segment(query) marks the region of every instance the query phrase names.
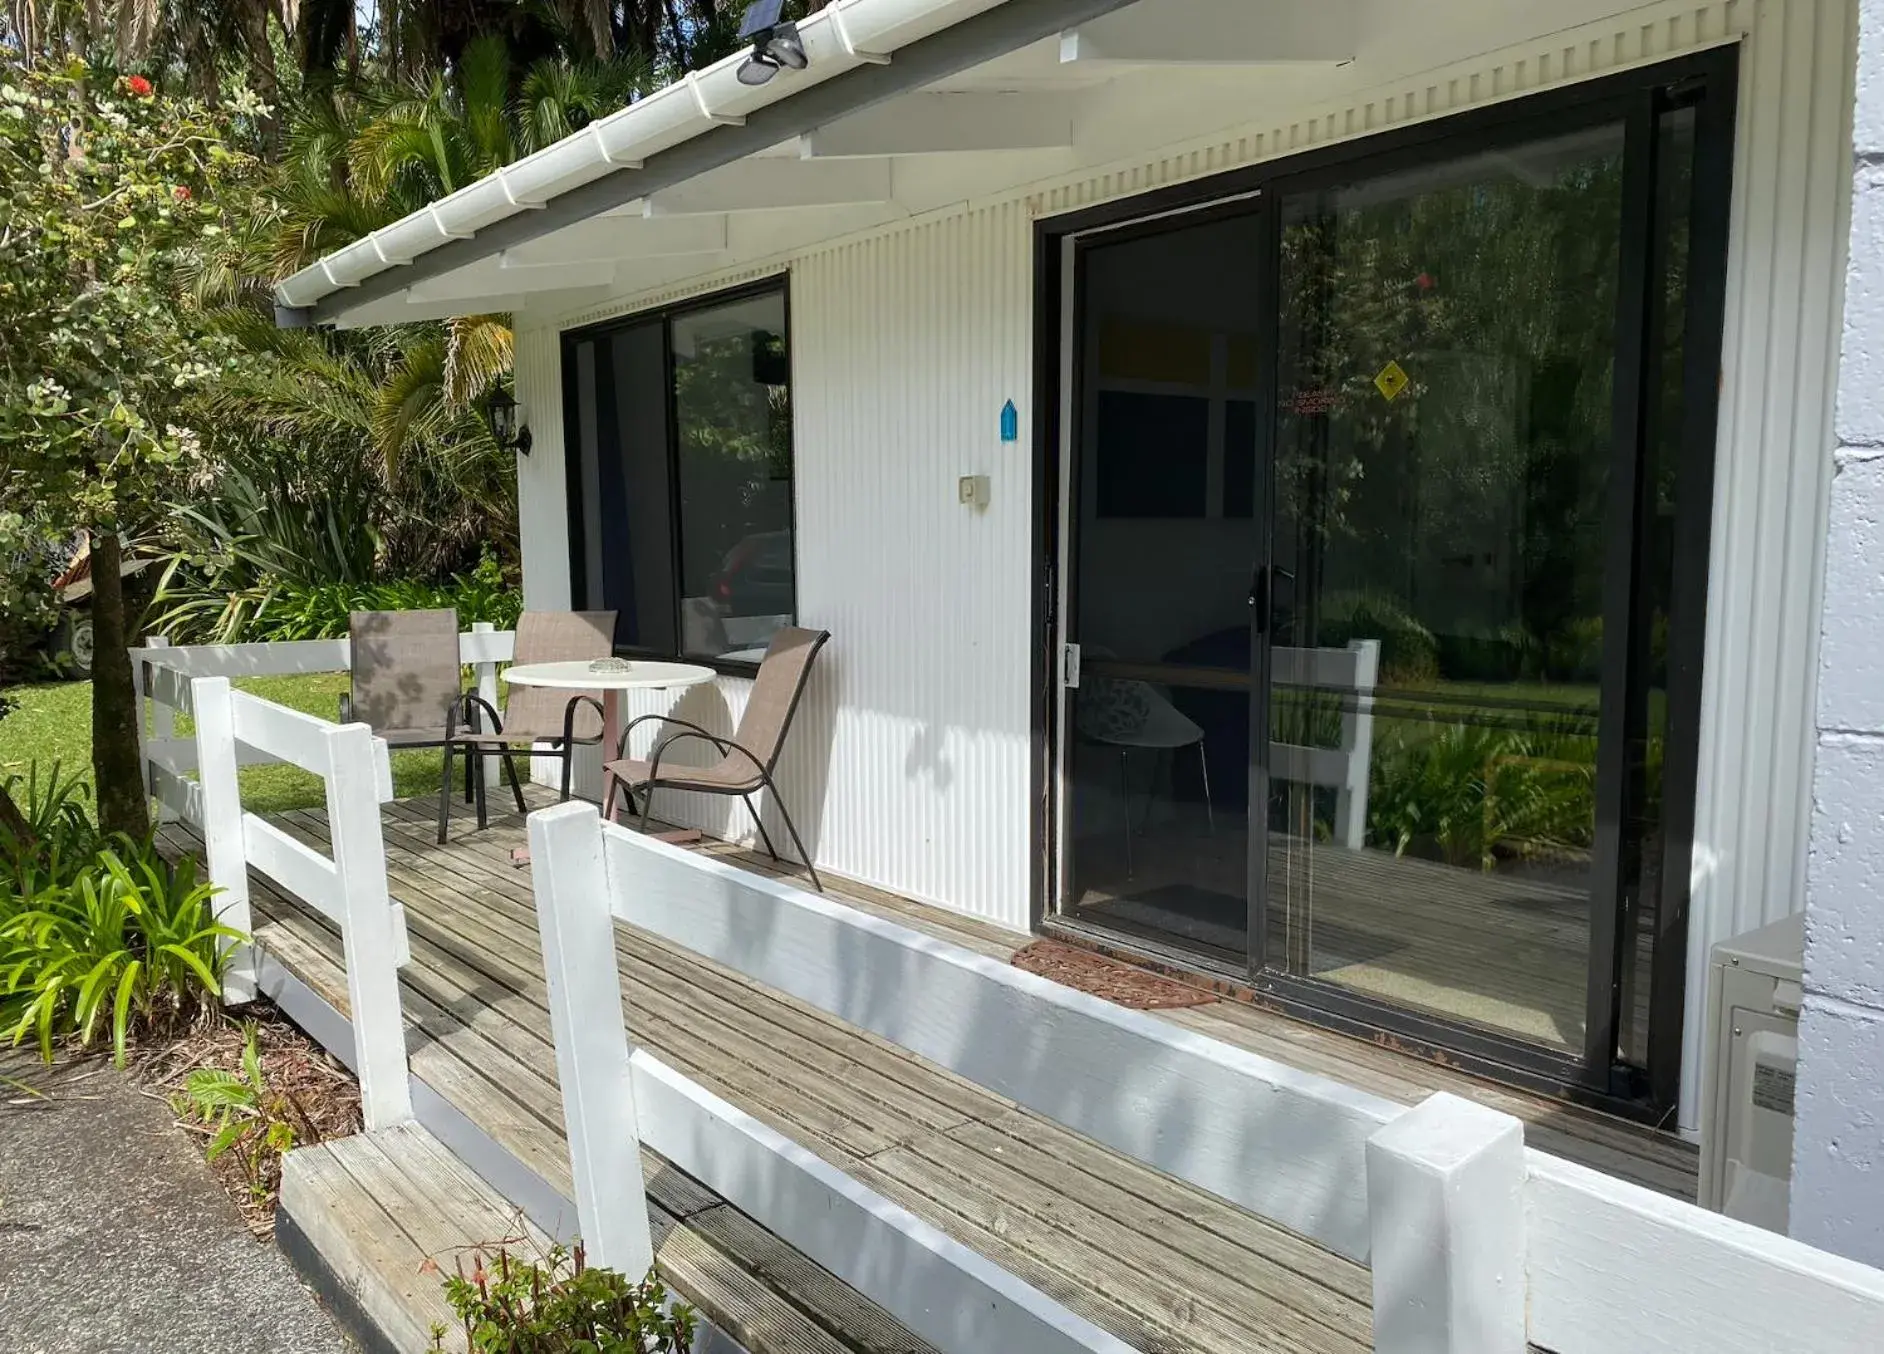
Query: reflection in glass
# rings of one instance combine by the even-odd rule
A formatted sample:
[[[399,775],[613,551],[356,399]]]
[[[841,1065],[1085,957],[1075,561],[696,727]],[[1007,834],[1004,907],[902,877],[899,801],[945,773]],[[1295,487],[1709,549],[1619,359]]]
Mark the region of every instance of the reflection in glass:
[[[758,658],[776,630],[792,622],[795,604],[792,505],[791,412],[784,295],[773,292],[679,315],[671,323],[673,414],[676,432],[681,558],[682,653],[691,656]]]
[[[1091,246],[1083,259],[1082,391],[1073,570],[1083,680],[1071,697],[1069,851],[1065,901],[1074,914],[1113,930],[1182,948],[1240,969],[1246,964],[1248,921],[1248,769],[1250,677],[1249,579],[1259,540],[1253,505],[1258,472],[1256,436],[1259,227],[1252,215]]]
[[[1586,1016],[1599,683],[1607,643],[1603,622],[1623,144],[1617,125],[1291,198],[1283,207],[1275,529],[1269,954],[1271,965],[1395,1003],[1580,1054]]]

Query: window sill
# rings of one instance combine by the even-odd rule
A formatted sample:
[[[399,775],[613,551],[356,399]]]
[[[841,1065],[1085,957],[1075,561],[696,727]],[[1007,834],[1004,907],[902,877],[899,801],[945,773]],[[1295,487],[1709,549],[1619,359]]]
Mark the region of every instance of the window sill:
[[[736,677],[750,680],[756,678],[760,666],[757,662],[682,655],[649,650],[622,649],[618,647],[615,651],[615,656],[632,661],[637,660],[692,664],[712,669],[720,676]]]

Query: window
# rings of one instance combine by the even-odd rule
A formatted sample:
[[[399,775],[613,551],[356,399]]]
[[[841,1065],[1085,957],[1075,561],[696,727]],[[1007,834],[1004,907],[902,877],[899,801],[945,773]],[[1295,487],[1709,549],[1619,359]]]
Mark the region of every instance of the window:
[[[620,652],[756,663],[774,632],[795,620],[792,441],[787,306],[783,284],[774,285],[569,336],[563,348],[570,459],[569,497],[574,595],[583,608],[617,610],[616,647]]]

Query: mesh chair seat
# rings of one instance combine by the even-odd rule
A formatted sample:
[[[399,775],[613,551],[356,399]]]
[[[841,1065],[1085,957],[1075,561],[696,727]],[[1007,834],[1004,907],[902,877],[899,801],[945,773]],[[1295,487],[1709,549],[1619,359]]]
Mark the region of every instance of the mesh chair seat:
[[[654,785],[666,788],[713,793],[751,793],[763,788],[766,779],[744,756],[733,755],[711,766],[695,766],[668,760],[660,767],[657,781],[651,761],[628,759],[608,763],[607,770],[632,790]]]

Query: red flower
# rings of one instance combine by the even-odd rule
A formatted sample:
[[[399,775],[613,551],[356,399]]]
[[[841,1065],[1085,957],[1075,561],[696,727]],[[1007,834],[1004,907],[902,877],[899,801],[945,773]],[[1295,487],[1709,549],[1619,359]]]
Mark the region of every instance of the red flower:
[[[140,75],[134,75],[127,78],[126,85],[131,93],[139,97],[150,97],[153,93],[153,86],[148,79]]]
[[[192,195],[188,186],[184,185],[177,185],[173,190],[174,197],[179,201],[186,201],[190,199]]]
[[[1429,291],[1436,285],[1435,280],[1429,273],[1421,272],[1414,281],[1421,292]]]

